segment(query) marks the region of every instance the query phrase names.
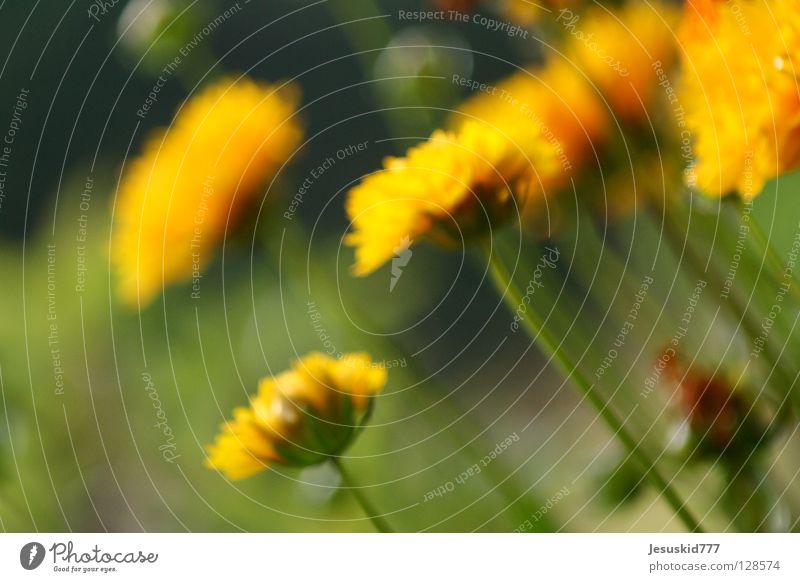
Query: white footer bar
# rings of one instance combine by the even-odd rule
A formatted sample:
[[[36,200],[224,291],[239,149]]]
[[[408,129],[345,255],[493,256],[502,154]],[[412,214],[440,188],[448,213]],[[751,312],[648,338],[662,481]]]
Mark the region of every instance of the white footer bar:
[[[262,580],[286,579],[331,581],[396,581],[409,582],[436,580],[478,581],[507,580],[612,580],[616,582],[654,580],[695,580],[704,582],[719,580],[800,580],[800,535],[782,534],[432,534],[80,534],[0,534],[0,580],[164,580],[172,576],[201,575],[203,580],[241,575]]]

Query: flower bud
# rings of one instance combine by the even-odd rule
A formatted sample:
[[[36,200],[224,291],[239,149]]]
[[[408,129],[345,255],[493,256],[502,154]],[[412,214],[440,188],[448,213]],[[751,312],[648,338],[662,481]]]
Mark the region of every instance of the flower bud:
[[[373,363],[366,354],[346,354],[339,360],[319,353],[312,353],[281,374],[260,380],[258,395],[252,397],[250,407],[236,408],[233,420],[225,423],[214,445],[208,446],[207,466],[221,470],[229,479],[242,479],[263,470],[272,463],[301,467],[319,463],[344,451],[368,421],[372,406],[371,398],[383,388],[387,375],[385,368]]]
[[[697,449],[701,454],[716,457],[723,454],[728,458],[748,458],[757,449],[768,443],[770,434],[769,424],[757,403],[753,403],[742,391],[733,389],[724,378],[688,370],[683,367],[678,357],[671,357],[666,371],[673,380],[681,411],[687,420]]]

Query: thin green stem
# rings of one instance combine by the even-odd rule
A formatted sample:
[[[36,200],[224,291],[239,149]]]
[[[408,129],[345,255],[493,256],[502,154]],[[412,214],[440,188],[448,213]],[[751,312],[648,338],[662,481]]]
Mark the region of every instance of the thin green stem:
[[[688,266],[699,276],[709,279],[718,291],[724,287],[711,267],[707,268],[703,259],[688,241],[684,241],[679,228],[671,214],[667,212],[662,215],[664,226],[664,232],[676,253],[685,260]],[[752,312],[750,311],[736,292],[732,292],[724,302],[730,315],[740,324],[751,342],[755,342],[760,336],[760,322],[752,320]],[[763,351],[777,379],[791,389],[794,384],[791,373],[782,367],[782,360],[769,339],[764,344]]]
[[[670,483],[660,474],[655,464],[605,401],[561,347],[533,310],[528,309],[522,315],[525,326],[531,338],[535,341],[548,353],[552,355],[556,363],[568,379],[572,381],[585,397],[595,408],[603,419],[636,460],[643,465],[647,476],[689,530],[693,532],[703,532],[699,522],[695,519]],[[515,312],[523,300],[522,292],[514,282],[503,262],[487,243],[482,247],[489,261],[491,277],[497,289],[510,309]]]
[[[343,484],[347,486],[356,501],[363,511],[368,517],[377,531],[383,533],[394,533],[393,529],[363,492],[361,487],[357,485],[349,471],[344,466],[340,458],[331,458],[332,463],[335,465],[342,479]]]
[[[756,217],[750,212],[748,218],[748,225],[749,231],[756,245],[761,257],[767,266],[771,271],[771,276],[774,277],[776,283],[780,284],[785,278],[785,268],[772,245],[762,229]],[[734,206],[740,218],[742,222],[745,215],[745,204],[739,197],[729,196],[725,202]],[[796,300],[800,299],[800,293],[798,293],[795,284],[790,287],[792,294]],[[796,283],[795,277],[791,277],[791,282]]]
[[[757,246],[757,250],[767,266],[773,279],[774,284],[780,286],[788,283],[788,293],[796,302],[800,302],[800,291],[796,284],[797,280],[792,271],[786,269],[763,231],[756,218],[752,214],[749,218],[749,230]],[[786,383],[791,398],[798,399],[793,369],[782,369],[778,371],[782,381]],[[765,346],[765,353],[772,358],[774,365],[779,367],[783,365],[783,359],[780,355],[775,353],[772,344],[768,341]],[[743,221],[745,205],[738,199],[733,203]]]
[[[522,522],[538,510],[542,502],[529,490],[521,488],[511,474],[505,471],[503,463],[498,461],[488,464],[482,471],[494,485],[493,490],[505,499],[517,519]],[[456,400],[451,398],[447,404],[460,417],[443,434],[473,459],[481,458],[495,445],[485,440],[486,429],[477,426],[470,415]],[[391,335],[373,335],[370,341],[378,345],[387,358],[408,362],[404,369],[413,383],[426,386],[435,394],[445,393],[434,378],[427,375],[415,365],[415,359],[396,337]],[[285,245],[292,255],[305,256],[306,251],[301,241],[307,238],[299,222],[286,232]],[[307,293],[308,285],[297,268],[286,268],[284,282],[293,289],[292,293],[302,296]],[[360,302],[355,301],[347,306],[352,316],[370,329],[378,328],[368,309],[364,309]],[[431,400],[427,389],[416,395],[415,410],[431,405]],[[547,531],[554,531],[557,526],[544,515],[538,523]],[[316,262],[311,270],[327,278],[325,266]],[[321,285],[322,289],[335,289],[338,283],[326,279],[328,285]],[[266,252],[277,253],[279,247],[264,243]],[[309,260],[320,261],[316,254],[311,254]],[[276,254],[274,260],[275,265],[280,264],[280,256]]]
[[[720,292],[724,286],[711,266],[701,257],[689,241],[684,239],[683,232],[673,216],[673,213],[666,212],[658,214],[664,226],[664,234],[676,254],[685,260],[690,269],[698,276],[707,278]],[[760,322],[753,319],[752,311],[747,309],[743,299],[733,290],[724,302],[729,313],[737,323],[741,325],[750,342],[754,342],[760,335]],[[795,375],[783,367],[783,360],[770,341],[766,341],[764,347],[764,355],[769,362],[771,383],[784,383],[792,393],[796,380]],[[769,426],[773,437],[787,421],[791,414],[790,403],[790,394],[781,401]],[[726,501],[723,505],[731,516],[734,522],[741,523],[746,506],[748,512],[752,510],[752,504],[748,499],[746,504],[739,498],[732,503]],[[747,481],[727,467],[728,475],[726,479],[728,484],[725,490],[725,498],[733,498],[735,489],[737,495],[741,493],[740,488]],[[742,205],[737,205],[740,212],[744,211]],[[751,217],[751,226],[755,219]],[[741,531],[753,531],[746,528]],[[752,518],[751,514],[746,517]]]
[[[521,490],[513,476],[505,471],[502,463],[496,461],[485,466],[482,471],[493,484],[493,490],[505,499],[511,509],[521,521],[526,520],[539,509],[538,502],[532,502],[529,490]],[[452,399],[448,405],[456,410],[459,417],[458,423],[466,425],[466,430],[457,430],[454,423],[446,432],[455,446],[459,447],[474,459],[482,458],[491,447],[482,436],[487,430],[475,425],[470,415],[457,404],[453,404]],[[404,347],[391,336],[375,338],[384,343],[386,351],[410,363],[405,367],[414,382],[420,384],[424,382],[434,388],[438,385],[433,379],[427,378],[411,363],[413,359]],[[543,516],[539,522],[547,531],[553,531],[556,525]],[[423,406],[429,405],[430,401],[424,394],[417,396]],[[367,317],[360,314],[361,321],[370,321]],[[433,390],[439,394],[443,393],[441,389]],[[354,312],[360,312],[355,308],[350,308]],[[478,436],[470,438],[477,431]]]
[[[727,506],[732,518],[732,524],[736,526],[740,532],[749,533],[760,533],[773,531],[774,526],[771,517],[783,510],[783,502],[772,490],[767,479],[768,472],[761,465],[760,459],[752,457],[739,463],[734,460],[723,461],[726,474],[727,485],[723,493],[722,501]]]

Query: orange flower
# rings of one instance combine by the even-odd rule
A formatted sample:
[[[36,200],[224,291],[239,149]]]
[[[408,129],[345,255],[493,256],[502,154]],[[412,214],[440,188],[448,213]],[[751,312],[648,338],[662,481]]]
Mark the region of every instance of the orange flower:
[[[628,2],[621,10],[612,12],[598,6],[588,11],[585,16],[557,17],[569,34],[568,53],[574,57],[579,68],[591,78],[608,98],[616,114],[624,118],[635,120],[644,118],[647,114],[647,108],[659,90],[657,77],[652,65],[660,61],[662,69],[668,69],[676,54],[676,41],[674,29],[679,21],[680,11],[675,5],[659,2]]]
[[[694,142],[695,163],[687,172],[687,182],[709,195],[720,196],[736,191],[745,199],[751,199],[761,191],[767,181],[800,165],[800,92],[794,67],[800,60],[800,14],[796,0],[742,0],[732,3],[719,0],[687,0],[680,39],[684,49],[680,98],[685,107],[687,129]]]

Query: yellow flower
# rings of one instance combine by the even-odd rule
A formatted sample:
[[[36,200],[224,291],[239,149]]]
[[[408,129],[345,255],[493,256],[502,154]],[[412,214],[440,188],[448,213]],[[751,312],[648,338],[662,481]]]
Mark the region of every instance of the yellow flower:
[[[686,3],[681,39],[684,51],[680,98],[686,110],[686,137],[694,140],[694,163],[687,171],[687,182],[710,195],[719,196],[736,191],[747,200],[761,192],[766,181],[797,166],[800,161],[800,98],[794,66],[800,58],[800,13],[796,0],[743,0],[733,3],[716,0],[692,0]]]
[[[244,207],[259,195],[259,187],[274,174],[296,148],[302,136],[302,129],[294,116],[299,97],[298,91],[292,86],[269,85],[246,78],[225,78],[211,85],[185,104],[170,127],[155,132],[146,143],[142,154],[130,163],[119,188],[112,246],[112,259],[118,274],[118,292],[125,302],[144,306],[150,302],[163,286],[191,278],[199,278],[200,272],[211,259],[229,224],[236,220]]]
[[[660,2],[646,2],[634,1],[626,3],[620,10],[612,12],[604,8],[596,7],[587,11],[585,15],[560,18],[559,22],[568,31],[568,52],[575,60],[576,65],[594,82],[607,97],[616,114],[628,119],[644,119],[647,115],[647,107],[660,89],[653,64],[660,61],[662,69],[667,69],[675,56],[677,46],[674,29],[679,20],[680,12],[676,6]]]
[[[273,463],[295,466],[305,466],[321,462],[342,452],[352,441],[368,420],[372,405],[372,397],[381,391],[387,380],[386,368],[372,362],[365,353],[351,353],[337,359],[318,353],[313,353],[293,364],[293,368],[276,376],[261,379],[257,396],[252,397],[250,406],[235,409],[233,420],[223,424],[215,444],[207,446],[206,466],[222,471],[229,479],[242,479],[261,471]]]
[[[448,243],[464,234],[470,236],[487,227],[487,221],[499,221],[513,211],[514,195],[523,195],[537,168],[552,163],[552,150],[535,134],[523,135],[518,127],[507,123],[492,125],[471,120],[452,132],[438,130],[425,142],[410,149],[404,158],[386,158],[383,170],[369,176],[350,191],[345,207],[354,229],[346,238],[347,244],[356,247],[355,275],[364,275],[373,271],[395,255],[398,249],[427,236]]]
[[[463,103],[450,123],[456,127],[470,119],[477,119],[493,126],[513,126],[522,144],[531,140],[538,148],[542,140],[551,147],[557,163],[537,167],[536,186],[544,196],[565,186],[589,158],[595,155],[593,144],[604,139],[608,131],[609,117],[606,108],[598,94],[589,84],[582,73],[566,60],[554,55],[543,68],[516,73],[494,85],[493,91],[476,95]]]

